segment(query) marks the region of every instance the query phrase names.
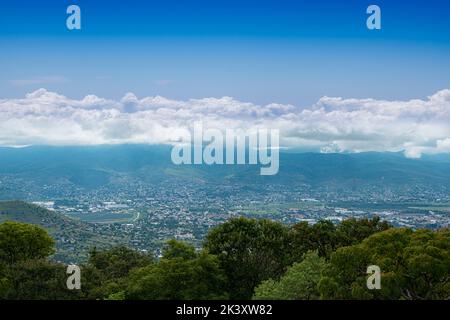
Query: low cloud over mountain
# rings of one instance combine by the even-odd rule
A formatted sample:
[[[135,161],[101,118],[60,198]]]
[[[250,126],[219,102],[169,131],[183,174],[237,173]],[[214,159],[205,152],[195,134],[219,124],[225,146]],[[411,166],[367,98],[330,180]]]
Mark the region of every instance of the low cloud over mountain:
[[[314,149],[324,152],[403,151],[407,157],[419,157],[423,154],[450,152],[450,90],[442,90],[424,100],[394,101],[367,99],[349,99],[324,97],[312,106],[304,108],[276,103],[261,105],[238,101],[230,97],[195,99],[185,101],[171,100],[160,96],[139,98],[130,92],[120,100],[111,100],[89,95],[80,100],[72,99],[41,88],[22,99],[0,99],[0,146],[40,144],[59,145],[83,145],[137,143],[169,143],[177,141],[191,129],[195,121],[203,121],[204,126],[221,129],[280,128],[282,146]]]

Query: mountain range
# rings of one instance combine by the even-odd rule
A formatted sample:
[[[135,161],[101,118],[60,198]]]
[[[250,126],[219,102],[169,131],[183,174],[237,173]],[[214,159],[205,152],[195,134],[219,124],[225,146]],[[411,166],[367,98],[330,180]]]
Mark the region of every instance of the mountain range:
[[[280,152],[280,170],[276,176],[259,176],[259,165],[173,165],[170,156],[171,146],[160,145],[156,146],[142,145],[119,145],[115,146],[86,146],[63,147],[38,146],[19,148],[0,148],[0,198],[8,198],[8,191],[7,181],[31,181],[36,185],[48,185],[54,183],[65,184],[89,190],[108,185],[120,183],[124,179],[133,179],[154,184],[175,180],[182,183],[193,183],[191,182],[221,184],[227,183],[248,184],[279,184],[287,186],[304,184],[313,186],[322,185],[339,185],[343,186],[368,185],[406,186],[410,185],[439,186],[447,187],[450,176],[450,155],[428,156],[421,159],[408,159],[401,153],[376,153],[336,154]]]

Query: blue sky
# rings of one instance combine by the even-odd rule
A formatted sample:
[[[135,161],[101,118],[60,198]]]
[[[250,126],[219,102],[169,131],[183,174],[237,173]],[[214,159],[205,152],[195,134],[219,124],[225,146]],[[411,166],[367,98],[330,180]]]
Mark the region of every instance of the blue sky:
[[[450,2],[437,0],[387,1],[344,0],[326,1],[287,1],[283,0],[263,1],[234,0],[80,1],[26,1],[19,0],[0,3],[0,99],[20,97],[41,87],[75,98],[91,94],[116,100],[131,90],[138,96],[159,95],[174,99],[232,96],[237,99],[257,103],[288,103],[300,106],[309,106],[323,96],[337,96],[347,98],[403,99],[423,98],[450,86]],[[82,31],[70,31],[65,28],[66,9],[69,4],[80,5],[82,13]],[[382,12],[382,31],[369,31],[366,27],[366,7],[371,4],[380,5]]]

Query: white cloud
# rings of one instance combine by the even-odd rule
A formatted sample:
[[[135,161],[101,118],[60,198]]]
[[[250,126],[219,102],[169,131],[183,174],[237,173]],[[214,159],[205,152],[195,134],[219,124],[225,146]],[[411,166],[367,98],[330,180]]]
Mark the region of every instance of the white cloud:
[[[450,90],[442,90],[424,100],[394,101],[367,99],[350,99],[323,97],[313,106],[306,108],[274,103],[262,105],[238,101],[230,97],[195,99],[184,101],[172,100],[159,96],[139,98],[132,93],[128,93],[120,100],[107,100],[91,94],[78,101],[44,89],[40,89],[27,95],[22,99],[0,99],[0,145],[50,144],[54,145],[73,144],[165,143],[176,141],[190,129],[195,121],[203,121],[204,125],[224,130],[228,128],[245,129],[260,127],[280,129],[282,146],[314,148],[323,152],[404,151],[407,157],[419,157],[424,153],[450,152]]]

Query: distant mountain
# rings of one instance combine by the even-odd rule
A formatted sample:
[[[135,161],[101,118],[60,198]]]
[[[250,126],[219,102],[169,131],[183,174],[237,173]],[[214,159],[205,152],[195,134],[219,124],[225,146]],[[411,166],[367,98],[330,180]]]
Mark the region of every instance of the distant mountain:
[[[166,147],[157,147],[143,146],[124,145],[118,146],[72,147],[54,147],[40,146],[21,148],[0,148],[0,174],[13,175],[17,177],[36,180],[38,182],[46,183],[55,181],[71,183],[88,188],[94,188],[108,183],[109,179],[122,173],[130,173],[145,169],[149,171],[168,165],[170,161],[170,149]],[[156,171],[151,176],[157,176]]]
[[[0,148],[0,198],[7,199],[14,195],[18,198],[27,197],[24,190],[17,194],[18,190],[9,188],[8,181],[34,182],[31,187],[56,184],[76,187],[90,190],[104,186],[120,185],[124,179],[149,183],[154,185],[165,181],[177,181],[177,183],[210,183],[223,184],[231,183],[252,185],[269,183],[290,186],[305,184],[310,185],[338,185],[342,186],[373,185],[382,184],[388,186],[398,186],[415,184],[447,187],[450,180],[450,157],[445,155],[427,156],[422,159],[407,159],[400,153],[321,154],[317,153],[303,153],[281,152],[280,157],[280,170],[276,176],[259,176],[259,166],[241,165],[185,165],[177,166],[171,163],[170,146],[126,145],[114,146],[60,147],[39,146],[22,148]]]
[[[99,234],[95,229],[95,225],[86,223],[69,218],[62,214],[56,213],[37,206],[20,201],[0,201],[0,223],[6,221],[13,221],[38,225],[46,229],[56,241],[56,253],[53,257],[54,260],[68,263],[82,261],[86,259],[89,251],[91,247],[103,248],[108,247],[119,241],[111,235]]]

